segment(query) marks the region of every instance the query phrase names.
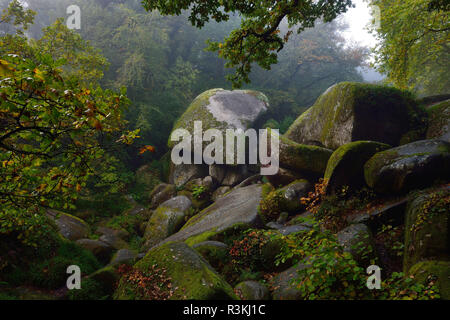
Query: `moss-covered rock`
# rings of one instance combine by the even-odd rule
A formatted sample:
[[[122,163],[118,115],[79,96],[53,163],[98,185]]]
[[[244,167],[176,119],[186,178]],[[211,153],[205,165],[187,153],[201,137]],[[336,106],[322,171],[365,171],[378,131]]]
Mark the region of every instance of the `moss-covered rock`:
[[[147,241],[145,246],[149,248],[158,243],[179,230],[185,222],[185,217],[188,213],[192,203],[189,198],[182,196],[178,196],[161,204],[154,212],[147,224],[144,237]]]
[[[306,196],[312,188],[311,184],[306,180],[297,180],[282,188],[268,192],[261,201],[258,210],[259,215],[264,223],[277,220],[279,216],[282,212],[292,213],[290,214],[299,213],[305,207],[300,203],[300,198]]]
[[[170,279],[173,295],[169,298],[177,300],[180,299],[205,300],[225,300],[237,298],[229,284],[225,282],[215,270],[193,249],[181,242],[170,242],[149,251],[145,257],[137,263],[134,267],[138,270],[145,272],[149,271],[151,267],[155,265],[160,269],[165,270],[166,276]],[[120,299],[145,299],[145,297],[138,296],[136,288],[122,277],[115,293],[115,298]]]
[[[340,190],[345,186],[349,187],[352,190],[357,190],[365,185],[364,174],[364,164],[375,154],[389,148],[389,145],[371,141],[359,141],[346,144],[338,148],[331,156],[328,162],[324,177],[327,182],[327,194],[333,194]]]
[[[428,129],[426,135],[426,139],[438,139],[450,142],[450,100],[446,100],[446,101],[439,103],[428,108],[426,110],[428,114]]]
[[[425,261],[416,264],[410,269],[409,274],[414,276],[415,281],[425,285],[429,281],[433,281],[438,288],[440,297],[445,300],[450,300],[450,261]]]
[[[399,144],[401,137],[409,131],[422,128],[426,118],[424,112],[418,106],[416,101],[407,93],[391,87],[359,83],[344,82],[333,86],[320,96],[314,105],[300,116],[287,131],[286,137],[298,143],[310,144],[319,142],[328,148],[334,149],[353,141],[367,140],[381,142],[395,146]]]
[[[151,192],[149,197],[151,201],[150,206],[150,208],[154,209],[158,207],[163,202],[168,200],[174,196],[175,196],[176,192],[176,186],[172,184],[169,184],[164,183],[157,185]]]
[[[267,287],[264,285],[258,282],[254,281],[244,281],[235,286],[235,290],[243,300],[269,300],[270,298],[270,293]]]
[[[279,163],[281,167],[293,170],[299,173],[303,173],[307,175],[322,176],[326,169],[328,161],[334,151],[327,149],[321,147],[301,144],[296,143],[283,136],[280,136],[279,145]]]
[[[450,143],[437,140],[423,140],[391,149],[375,154],[364,166],[364,174],[367,185],[372,188],[381,193],[398,193],[429,186],[437,180],[448,181],[450,176]]]
[[[261,222],[257,212],[258,205],[262,197],[262,185],[251,185],[246,187],[236,189],[230,192],[226,195],[218,199],[216,202],[188,220],[181,230],[169,237],[163,242],[174,241],[184,241],[189,238],[197,236],[209,232],[218,233],[223,232],[238,225],[244,225],[248,228],[260,226]],[[200,241],[208,241],[207,237]]]
[[[424,192],[417,195],[409,201],[406,212],[405,239],[404,259],[403,266],[405,273],[412,266],[422,260],[449,260],[450,256],[450,224],[449,220],[450,212],[450,189],[445,188],[432,191]]]
[[[173,130],[182,128],[187,130],[192,133],[194,128],[194,121],[202,121],[202,129],[205,131],[212,128],[224,131],[227,129],[248,129],[268,107],[268,98],[260,92],[248,90],[238,90],[230,91],[218,88],[206,91],[199,95],[191,104],[185,112],[175,124]],[[168,147],[172,147],[177,143],[169,140]]]
[[[79,218],[69,214],[58,211],[52,209],[47,211],[47,215],[54,220],[59,230],[59,233],[65,238],[72,241],[75,241],[79,239],[87,238],[90,230],[86,222]]]
[[[169,181],[177,187],[183,186],[190,181],[199,178],[203,178],[208,176],[208,166],[203,164],[184,164],[176,165],[172,164],[170,170]]]
[[[193,245],[192,248],[194,249],[201,255],[214,267],[219,265],[229,253],[229,248],[225,243],[217,241],[205,241]]]
[[[362,265],[362,266],[369,265],[372,259],[376,259],[376,253],[374,240],[371,233],[369,229],[366,225],[362,224],[355,224],[347,227],[337,233],[337,238],[339,243],[343,248],[345,252],[348,252],[352,255],[353,259]]]

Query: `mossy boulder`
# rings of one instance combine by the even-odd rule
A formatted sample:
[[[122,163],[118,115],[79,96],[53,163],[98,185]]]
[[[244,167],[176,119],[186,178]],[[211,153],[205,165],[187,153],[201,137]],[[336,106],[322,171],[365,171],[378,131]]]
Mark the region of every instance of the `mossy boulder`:
[[[251,127],[254,122],[267,110],[269,104],[266,96],[260,92],[249,90],[237,90],[231,91],[218,88],[206,91],[199,95],[195,99],[181,117],[177,121],[174,126],[173,130],[180,129],[186,129],[192,134],[194,131],[194,121],[202,121],[202,129],[205,131],[209,129],[217,129],[225,132],[226,129],[240,129],[245,130]],[[169,140],[168,147],[172,147],[177,143]]]
[[[119,249],[114,255],[108,265],[111,266],[117,266],[123,264],[134,264],[135,261],[137,257],[137,253],[132,250],[128,249]]]
[[[423,260],[449,260],[450,256],[450,224],[449,220],[450,212],[450,190],[447,186],[446,188],[429,191],[420,193],[413,197],[408,204],[406,212],[405,235],[405,243],[403,267],[406,273],[411,266]]]
[[[348,252],[352,255],[353,259],[362,265],[370,265],[371,259],[376,259],[375,243],[371,232],[367,226],[363,224],[355,224],[347,227],[337,233],[337,237],[339,244],[344,248],[344,252]]]
[[[220,265],[223,261],[229,254],[229,248],[225,243],[217,241],[204,241],[193,245],[192,248],[194,249],[201,255],[214,267]]]
[[[116,286],[120,278],[119,274],[114,266],[107,266],[98,270],[89,276],[90,280],[96,283],[94,286],[101,295],[97,296],[96,299],[100,299],[104,296],[111,297],[116,289]],[[84,283],[82,283],[82,289],[84,289]]]
[[[376,85],[359,83],[343,82],[331,87],[319,97],[315,104],[301,115],[291,126],[286,133],[286,137],[298,143],[307,144],[313,144],[319,142],[327,148],[335,149],[349,142],[367,140],[380,142],[395,146],[399,145],[401,137],[409,131],[422,127],[426,118],[425,114],[410,94],[394,88]]]
[[[371,141],[358,141],[346,144],[338,148],[331,156],[328,162],[324,177],[327,182],[326,194],[333,194],[341,190],[345,186],[349,187],[353,191],[357,190],[365,185],[364,174],[364,164],[376,153],[389,149],[390,146],[385,144]]]
[[[422,140],[391,149],[375,154],[364,166],[364,174],[367,185],[380,193],[399,193],[408,191],[417,188],[421,188],[429,186],[437,180],[448,181],[450,176],[450,143],[437,140]]]
[[[203,164],[184,164],[176,165],[172,164],[170,169],[169,182],[173,184],[177,187],[180,187],[195,179],[202,178],[208,176],[208,166]]]
[[[279,162],[280,166],[306,175],[318,176],[322,176],[325,172],[328,161],[334,151],[322,147],[300,144],[297,143],[283,136],[280,136],[279,145]]]
[[[176,186],[172,184],[160,183],[162,184],[157,185],[151,192],[149,197],[151,201],[150,206],[151,210],[157,208],[160,204],[176,195]]]
[[[161,204],[154,212],[147,224],[144,237],[147,241],[145,246],[148,248],[158,243],[179,230],[185,222],[185,216],[188,214],[192,204],[191,200],[185,196],[178,196]]]
[[[300,263],[278,274],[271,280],[270,285],[272,289],[272,296],[274,300],[301,300],[305,298],[303,293],[297,288],[295,283],[300,279],[298,272],[308,268],[308,266]]]
[[[192,136],[194,133],[194,123],[201,120],[202,130],[202,134],[209,129],[215,129],[220,131],[225,138],[227,128],[234,130],[239,129],[245,131],[253,126],[264,112],[269,108],[268,100],[266,96],[260,92],[249,90],[238,90],[230,91],[222,89],[211,89],[199,95],[191,104],[181,117],[177,121],[173,127],[173,131],[180,129],[187,130]],[[169,148],[173,148],[179,141],[172,141],[172,135],[171,133],[168,143]],[[206,140],[203,144],[203,149],[209,144]],[[223,163],[226,163],[226,153],[224,152]],[[196,151],[192,144],[192,155]],[[235,151],[238,149],[235,144]],[[236,164],[236,157],[234,163],[232,164]]]
[[[263,222],[266,223],[277,220],[279,216],[283,212],[292,213],[298,213],[304,208],[300,201],[300,198],[306,196],[312,188],[311,184],[306,180],[297,180],[285,187],[271,191],[265,195],[259,205],[258,212]]]
[[[270,298],[270,293],[267,287],[263,284],[256,281],[245,281],[236,285],[235,290],[243,300],[269,300]]]
[[[85,238],[89,235],[90,229],[87,223],[81,219],[72,215],[55,210],[47,210],[47,216],[53,219],[58,228],[60,234],[65,238],[69,240],[74,241]]]
[[[189,238],[207,233],[219,233],[233,228],[237,225],[244,225],[248,228],[262,226],[261,222],[257,212],[258,205],[262,197],[262,185],[251,185],[246,187],[240,188],[233,190],[199,213],[188,220],[186,224],[178,232],[167,238],[164,242],[173,241],[184,241]],[[206,237],[202,241],[208,240]]]
[[[445,300],[450,300],[450,261],[424,261],[414,265],[409,272],[410,275],[414,276],[415,281],[425,285],[430,281],[433,281],[438,288],[440,297]]]
[[[156,265],[158,269],[163,270],[170,281],[173,294],[169,299],[178,300],[184,299],[193,300],[226,300],[237,299],[230,285],[223,280],[219,274],[193,249],[184,243],[180,242],[169,242],[161,246],[154,248],[148,252],[146,256],[135,265],[134,268],[143,272],[151,271],[152,266]],[[125,300],[146,299],[137,294],[134,286],[122,278],[115,293],[115,299]]]
[[[450,100],[446,100],[430,107],[426,109],[428,116],[428,129],[426,135],[426,139],[438,139],[450,142]]]

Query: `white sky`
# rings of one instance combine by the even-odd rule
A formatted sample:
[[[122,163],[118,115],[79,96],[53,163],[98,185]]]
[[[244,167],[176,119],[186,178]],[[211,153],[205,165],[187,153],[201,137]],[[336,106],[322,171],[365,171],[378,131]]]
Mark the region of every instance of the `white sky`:
[[[359,0],[353,0],[353,4],[355,5],[355,8],[350,8],[346,13],[342,15],[344,20],[349,24],[349,29],[342,34],[346,39],[350,41],[354,41],[366,46],[372,47],[376,44],[376,40],[367,30],[367,26],[372,20],[371,10],[368,5],[367,1]]]

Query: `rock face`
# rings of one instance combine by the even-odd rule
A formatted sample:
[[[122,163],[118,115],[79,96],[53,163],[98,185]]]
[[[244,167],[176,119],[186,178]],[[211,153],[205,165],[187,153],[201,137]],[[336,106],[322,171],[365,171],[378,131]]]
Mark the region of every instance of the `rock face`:
[[[337,237],[339,244],[343,247],[345,252],[349,252],[351,254],[355,261],[359,262],[362,265],[369,263],[370,259],[375,258],[375,246],[373,238],[371,233],[367,226],[363,224],[353,224],[337,233]]]
[[[128,264],[133,262],[137,258],[137,254],[133,251],[128,249],[121,249],[116,252],[116,253],[112,258],[109,264],[109,266],[117,266],[123,264]]]
[[[158,207],[163,202],[168,200],[174,196],[175,196],[176,192],[176,188],[175,186],[170,184],[163,183],[158,185],[157,185],[152,191],[150,195],[151,203],[149,207],[153,209]]]
[[[307,266],[302,264],[298,264],[280,273],[272,279],[271,284],[273,290],[272,295],[274,300],[301,300],[303,296],[300,290],[298,290],[292,282],[299,278],[298,271],[302,270],[307,268]]]
[[[364,164],[375,154],[389,148],[389,145],[371,141],[357,141],[341,146],[333,153],[328,162],[324,177],[328,181],[326,190],[328,194],[333,194],[340,190],[345,186],[349,187],[353,191],[365,186],[364,173]]]
[[[180,231],[167,238],[164,242],[169,241],[183,241],[189,238],[208,232],[212,234],[221,232],[234,227],[236,225],[243,224],[249,227],[255,227],[261,224],[257,211],[258,206],[261,199],[262,190],[261,185],[251,185],[246,187],[234,190],[218,200],[213,204],[189,220]]]
[[[445,101],[434,105],[427,109],[428,117],[428,128],[426,136],[427,139],[434,139],[434,138],[445,141],[450,142],[450,99]]]
[[[420,283],[425,284],[429,281],[430,276],[435,282],[439,290],[439,294],[442,299],[446,300],[450,300],[450,261],[425,261],[415,264],[410,270],[409,274],[414,276],[415,280]]]
[[[146,246],[148,248],[158,243],[179,230],[183,225],[185,221],[185,217],[192,205],[191,200],[185,196],[178,196],[161,204],[155,211],[151,217],[146,227],[144,238],[147,239]]]
[[[300,116],[289,129],[285,136],[298,143],[307,144],[320,143],[327,148],[334,149],[353,141],[366,140],[381,142],[394,146],[398,145],[403,135],[421,125],[416,119],[421,118],[422,114],[415,101],[400,90],[380,86],[365,84],[344,82],[333,86],[320,96],[314,105]]]
[[[297,180],[293,182],[282,188],[283,194],[285,199],[290,202],[290,208],[292,208],[292,212],[298,211],[303,207],[300,202],[300,197],[306,197],[311,190],[312,192],[312,186],[306,179],[300,179],[302,180]]]
[[[437,179],[444,180],[448,180],[450,176],[450,143],[437,140],[425,140],[415,142],[392,149],[387,150],[376,154],[365,164],[364,169],[365,180],[370,187],[381,193],[392,193],[404,192],[415,188],[426,187],[430,185]]]
[[[204,165],[186,164],[182,164],[178,165],[172,165],[170,174],[169,179],[171,183],[178,187],[184,185],[188,182],[194,179],[201,178],[208,176],[208,166]]]
[[[227,256],[229,252],[228,246],[224,243],[217,241],[204,241],[193,245],[192,248],[194,249],[201,255],[214,267],[218,266],[223,260],[223,258]]]
[[[48,210],[47,215],[54,220],[59,230],[59,233],[65,238],[69,240],[74,241],[85,238],[89,235],[89,226],[82,220],[78,218],[68,214],[54,210]]]
[[[270,298],[270,293],[267,287],[264,285],[258,282],[254,281],[245,281],[236,285],[235,289],[243,300],[269,300]]]
[[[170,299],[215,300],[222,300],[237,299],[232,289],[196,251],[185,244],[181,242],[170,242],[149,251],[145,257],[137,263],[134,267],[144,272],[150,271],[152,266],[157,265],[159,269],[164,269],[174,291]],[[115,296],[118,299],[146,299],[137,294],[133,285],[127,282],[122,278],[119,283]]]
[[[175,124],[174,129],[182,128],[187,130],[193,134],[194,121],[202,121],[202,129],[205,130],[212,128],[220,130],[233,129],[240,129],[245,130],[249,128],[268,107],[268,100],[266,96],[260,92],[248,90],[238,90],[230,91],[222,89],[211,89],[199,95]],[[176,143],[169,141],[169,147],[173,147]]]
[[[420,194],[409,202],[406,212],[405,235],[405,245],[403,266],[406,273],[410,267],[422,260],[450,260],[450,224],[449,220],[450,212],[450,188],[446,188]]]
[[[279,150],[279,163],[281,167],[289,169],[299,173],[317,175],[321,176],[325,172],[329,158],[332,156],[333,151],[322,147],[299,144],[280,135]]]

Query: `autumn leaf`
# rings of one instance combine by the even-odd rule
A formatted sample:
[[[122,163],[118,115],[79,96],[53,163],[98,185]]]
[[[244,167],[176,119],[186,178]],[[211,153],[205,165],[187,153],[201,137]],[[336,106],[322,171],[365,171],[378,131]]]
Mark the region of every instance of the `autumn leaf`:
[[[142,154],[148,151],[153,152],[155,151],[155,148],[154,147],[150,145],[145,145],[147,146],[142,147],[139,152],[139,154]]]

